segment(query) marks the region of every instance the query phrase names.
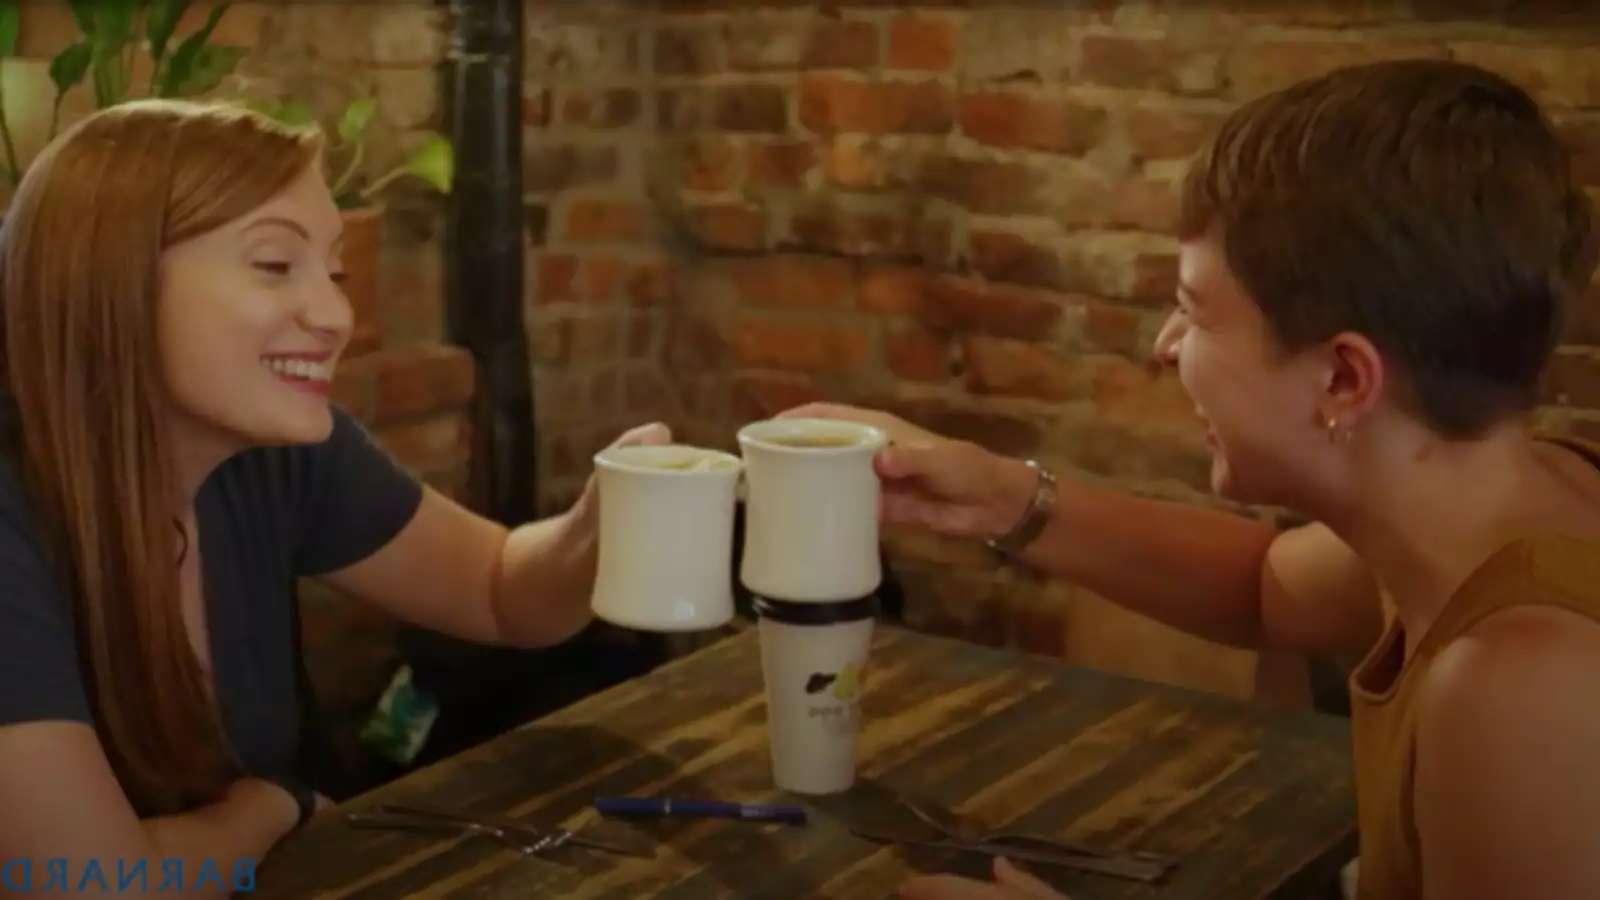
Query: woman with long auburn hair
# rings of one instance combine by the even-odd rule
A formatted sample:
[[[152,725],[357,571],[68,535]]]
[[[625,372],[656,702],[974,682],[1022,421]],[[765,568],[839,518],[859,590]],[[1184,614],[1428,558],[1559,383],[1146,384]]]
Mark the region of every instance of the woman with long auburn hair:
[[[591,488],[564,514],[508,531],[427,489],[402,472],[328,396],[331,378],[351,330],[351,309],[338,287],[340,216],[321,177],[319,132],[282,125],[241,108],[143,100],[95,113],[55,140],[32,165],[4,219],[0,260],[0,730],[0,860],[63,858],[78,862],[170,858],[215,862],[257,857],[326,802],[309,791],[295,768],[301,741],[292,591],[297,576],[317,576],[406,620],[469,640],[537,647],[563,640],[587,623],[598,508]],[[664,442],[667,430],[654,424],[627,433],[621,442]]]

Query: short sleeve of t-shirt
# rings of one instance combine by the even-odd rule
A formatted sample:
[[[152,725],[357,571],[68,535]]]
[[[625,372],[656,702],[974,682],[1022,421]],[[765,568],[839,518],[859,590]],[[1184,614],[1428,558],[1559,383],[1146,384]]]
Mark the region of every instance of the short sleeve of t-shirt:
[[[301,486],[299,544],[296,562],[297,575],[316,575],[330,572],[364,559],[392,540],[412,518],[422,498],[422,486],[401,468],[384,450],[376,445],[362,426],[338,408],[334,409],[334,428],[328,440],[307,450],[311,455],[307,478]]]
[[[67,596],[38,544],[21,483],[7,462],[0,459],[0,724],[45,720],[93,721],[77,664],[76,641]]]

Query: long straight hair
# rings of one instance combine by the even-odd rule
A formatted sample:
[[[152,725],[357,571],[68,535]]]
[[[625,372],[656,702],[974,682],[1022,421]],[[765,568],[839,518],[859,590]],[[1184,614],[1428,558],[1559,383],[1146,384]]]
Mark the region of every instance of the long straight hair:
[[[141,100],[88,116],[46,148],[28,170],[6,215],[0,245],[0,349],[5,387],[15,403],[23,478],[49,554],[71,596],[79,659],[98,737],[129,800],[142,815],[170,812],[213,798],[238,769],[188,635],[179,603],[178,561],[181,549],[171,452],[159,423],[168,397],[155,334],[163,250],[214,229],[261,206],[318,161],[322,137],[313,129],[290,128],[238,107]]]

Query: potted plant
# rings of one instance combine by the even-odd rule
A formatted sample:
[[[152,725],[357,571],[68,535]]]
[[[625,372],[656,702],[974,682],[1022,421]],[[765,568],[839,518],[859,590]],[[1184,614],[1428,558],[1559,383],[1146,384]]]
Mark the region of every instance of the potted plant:
[[[87,79],[91,82],[96,109],[103,109],[139,95],[133,93],[136,56],[141,48],[148,54],[149,78],[143,97],[190,97],[211,91],[233,72],[246,49],[209,43],[212,34],[230,4],[222,2],[213,8],[202,26],[173,46],[176,28],[192,0],[69,0],[81,37],[55,55],[48,68],[55,90],[46,142],[54,137],[59,127],[62,102],[67,94]],[[5,103],[4,80],[0,78],[0,143],[4,150],[4,175],[12,187],[19,182],[25,167],[19,160]],[[14,57],[21,28],[21,13],[18,0],[0,0],[0,59]]]
[[[421,181],[440,193],[450,192],[454,173],[453,146],[447,138],[434,132],[425,132],[420,142],[400,162],[374,178],[363,173],[377,103],[370,97],[359,97],[344,107],[331,134],[323,166],[331,192],[344,220],[342,258],[345,268],[344,290],[355,313],[355,326],[347,353],[356,354],[376,348],[381,337],[376,312],[383,209],[377,199],[382,191],[397,180],[408,177]],[[276,103],[256,101],[248,105],[283,122],[300,125],[316,123],[316,116],[306,104],[296,101]]]

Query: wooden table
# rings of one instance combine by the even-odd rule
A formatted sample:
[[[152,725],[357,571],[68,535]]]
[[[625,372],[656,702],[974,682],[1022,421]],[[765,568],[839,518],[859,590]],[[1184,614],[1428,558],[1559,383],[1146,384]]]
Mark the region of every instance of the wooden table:
[[[1330,716],[1275,712],[1199,693],[1074,669],[1046,660],[882,626],[876,633],[864,697],[858,786],[842,796],[804,800],[814,815],[806,827],[709,820],[605,821],[588,809],[596,793],[760,801],[789,800],[771,787],[758,643],[752,629],[354,800],[344,810],[402,801],[659,840],[653,861],[564,848],[556,856],[523,858],[486,840],[358,830],[330,815],[282,844],[261,866],[256,894],[272,897],[460,897],[881,898],[916,871],[985,872],[988,860],[960,853],[901,851],[850,836],[845,822],[915,831],[914,822],[890,799],[896,791],[932,797],[966,814],[1059,836],[1180,854],[1184,860],[1163,884],[1152,886],[1059,869],[1033,868],[1074,898],[1153,897],[1191,898],[1318,897],[1354,849],[1354,794],[1347,722]]]

